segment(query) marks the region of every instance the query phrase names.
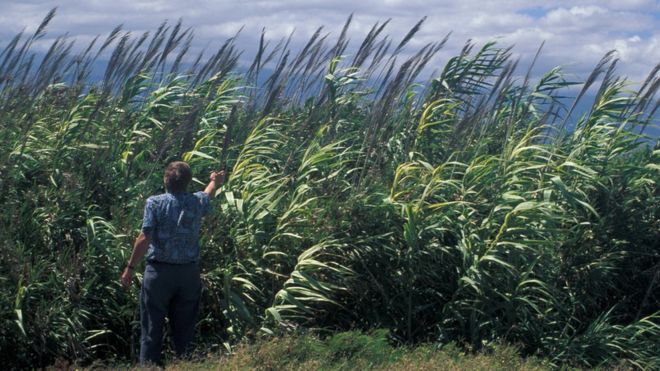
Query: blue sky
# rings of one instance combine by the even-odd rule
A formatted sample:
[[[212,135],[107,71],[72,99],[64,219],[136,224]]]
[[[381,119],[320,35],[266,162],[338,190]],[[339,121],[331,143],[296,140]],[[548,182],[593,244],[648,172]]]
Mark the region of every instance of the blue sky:
[[[20,0],[0,0],[0,49],[13,35],[22,30],[33,31],[50,8],[58,7],[57,15],[49,27],[47,37],[37,47],[44,48],[55,37],[66,34],[84,44],[98,34],[105,35],[118,24],[136,33],[154,29],[164,20],[175,21],[181,17],[185,25],[195,29],[194,49],[218,45],[244,25],[239,44],[248,57],[255,48],[261,29],[265,26],[267,38],[276,40],[286,36],[295,28],[294,47],[306,41],[318,27],[323,25],[331,37],[337,35],[349,14],[354,13],[354,20],[349,33],[355,43],[364,36],[373,23],[391,18],[387,33],[399,40],[422,16],[429,16],[422,29],[408,46],[410,53],[425,43],[440,40],[451,30],[452,35],[447,45],[433,61],[432,67],[440,68],[449,57],[459,53],[462,46],[468,39],[481,43],[495,39],[502,45],[515,45],[514,53],[528,62],[544,40],[545,45],[540,64],[534,70],[539,74],[556,65],[564,65],[564,70],[583,79],[604,53],[617,48],[621,60],[619,72],[638,82],[660,61],[660,0],[586,0],[582,1],[486,0],[441,1],[425,0],[338,0],[235,1],[189,0]]]

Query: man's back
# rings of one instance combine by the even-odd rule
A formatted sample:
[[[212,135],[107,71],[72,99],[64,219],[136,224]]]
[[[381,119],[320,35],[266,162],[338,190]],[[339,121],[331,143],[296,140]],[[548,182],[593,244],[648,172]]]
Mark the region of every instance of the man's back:
[[[211,210],[209,196],[203,192],[194,193],[167,193],[150,197],[145,206],[142,232],[150,239],[150,244],[146,254],[147,261],[175,264],[184,264],[199,261],[199,233],[202,217]]]

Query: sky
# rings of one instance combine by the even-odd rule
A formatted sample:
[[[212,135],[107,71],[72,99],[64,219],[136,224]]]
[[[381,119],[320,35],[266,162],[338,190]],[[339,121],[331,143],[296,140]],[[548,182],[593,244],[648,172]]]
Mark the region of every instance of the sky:
[[[193,27],[195,35],[194,49],[217,46],[243,26],[238,44],[248,57],[255,50],[262,28],[266,28],[266,37],[275,42],[295,29],[292,47],[301,46],[320,25],[333,37],[338,35],[348,16],[354,14],[353,22],[349,32],[355,46],[375,22],[392,19],[385,32],[399,41],[422,17],[427,16],[426,23],[406,48],[412,53],[426,43],[440,40],[449,32],[453,32],[448,43],[431,64],[431,68],[441,68],[448,58],[457,54],[468,39],[480,44],[493,39],[503,46],[514,45],[514,55],[519,56],[523,65],[531,60],[542,42],[546,42],[533,74],[539,75],[558,65],[578,79],[584,79],[603,55],[615,48],[621,61],[617,71],[635,81],[641,81],[660,60],[660,0],[549,0],[466,0],[456,1],[434,0],[284,0],[278,1],[160,0],[0,0],[0,50],[20,30],[33,31],[51,8],[58,7],[57,14],[48,29],[47,37],[37,47],[44,47],[56,37],[66,34],[84,44],[98,34],[106,35],[119,24],[136,34],[154,29],[165,19],[173,23],[182,18],[184,26]]]

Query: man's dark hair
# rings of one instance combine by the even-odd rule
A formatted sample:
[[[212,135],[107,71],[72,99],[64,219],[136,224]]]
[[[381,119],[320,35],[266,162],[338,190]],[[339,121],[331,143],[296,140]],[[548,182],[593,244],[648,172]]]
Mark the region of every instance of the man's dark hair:
[[[185,162],[180,161],[170,162],[165,171],[164,178],[165,184],[168,192],[173,193],[185,192],[189,183],[191,182],[192,178],[192,173],[189,165]]]

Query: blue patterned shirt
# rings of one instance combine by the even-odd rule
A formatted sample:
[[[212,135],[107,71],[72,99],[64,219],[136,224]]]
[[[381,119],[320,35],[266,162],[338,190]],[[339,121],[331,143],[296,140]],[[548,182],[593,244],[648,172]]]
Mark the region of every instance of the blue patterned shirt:
[[[194,193],[167,193],[149,197],[145,206],[142,230],[151,242],[146,253],[146,260],[173,264],[185,264],[199,261],[199,234],[202,217],[211,210],[210,200],[207,194],[201,191]]]

